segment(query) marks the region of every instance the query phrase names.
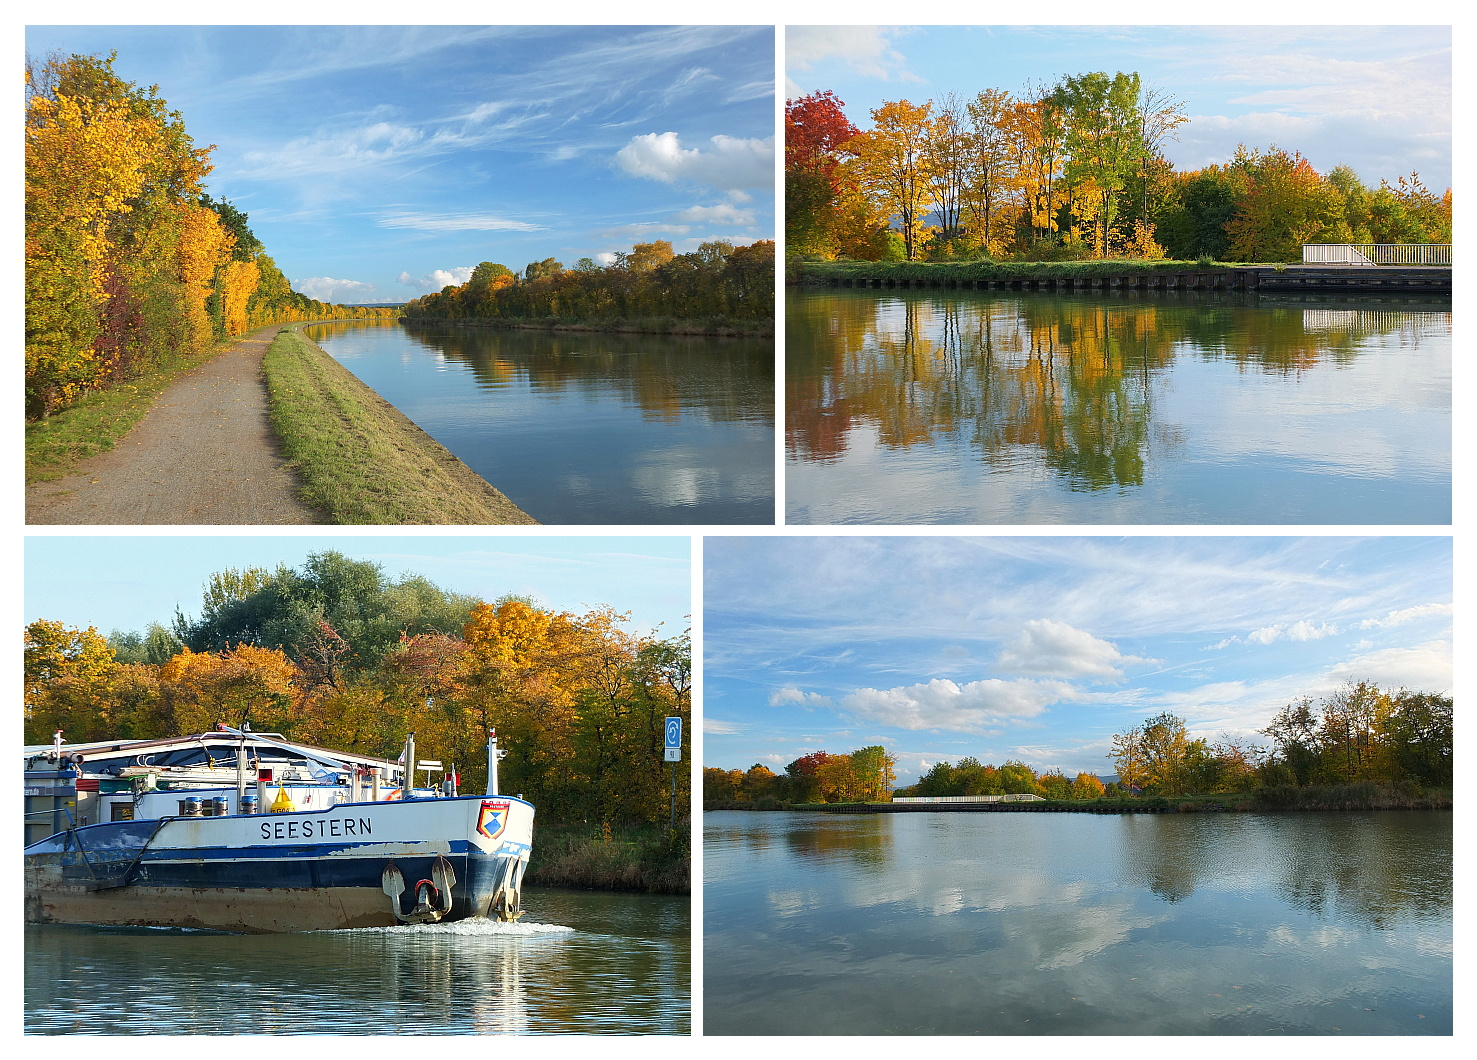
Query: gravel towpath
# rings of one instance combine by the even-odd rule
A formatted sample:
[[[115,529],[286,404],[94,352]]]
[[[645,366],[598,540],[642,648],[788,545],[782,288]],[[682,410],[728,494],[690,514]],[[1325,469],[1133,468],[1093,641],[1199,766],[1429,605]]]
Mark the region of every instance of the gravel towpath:
[[[190,525],[313,524],[326,522],[325,516],[299,501],[294,473],[285,467],[268,420],[266,390],[261,374],[261,358],[281,325],[274,325],[243,336],[214,359],[187,372],[161,394],[143,420],[110,451],[80,462],[75,472],[57,480],[35,484],[27,489],[27,521],[31,524],[157,524]]]

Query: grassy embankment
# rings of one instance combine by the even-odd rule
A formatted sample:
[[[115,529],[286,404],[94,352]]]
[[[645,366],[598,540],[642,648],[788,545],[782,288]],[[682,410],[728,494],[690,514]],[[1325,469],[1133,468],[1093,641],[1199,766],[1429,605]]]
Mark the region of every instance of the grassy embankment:
[[[680,821],[675,837],[663,826],[615,826],[607,831],[599,823],[568,826],[538,824],[536,831],[533,854],[524,882],[531,885],[676,894],[690,894],[691,880],[688,821]]]
[[[308,504],[325,510],[339,524],[534,524],[534,520],[293,327],[281,330],[263,358],[271,422],[302,483],[301,498]]]
[[[158,396],[187,371],[211,360],[244,336],[233,336],[199,352],[170,358],[154,370],[121,384],[88,394],[75,405],[48,418],[25,426],[26,484],[54,480],[71,472],[79,461],[112,450],[118,441],[142,421]],[[271,329],[259,329],[248,334],[258,334]]]
[[[1298,787],[1268,787],[1247,792],[1177,796],[1147,796],[1082,800],[1052,800],[1013,804],[1021,809],[1002,812],[1044,812],[1050,810],[1069,812],[1246,812],[1417,809],[1452,809],[1452,792],[1438,789],[1422,790],[1411,785],[1386,786],[1365,782],[1343,785]],[[783,810],[824,810],[827,804],[788,803],[766,798],[753,802],[705,803],[704,809]]]
[[[802,261],[787,267],[787,280],[793,276],[800,283],[824,283],[832,280],[867,279],[922,281],[930,283],[966,281],[1027,281],[1105,278],[1115,276],[1260,267],[1287,267],[1184,260],[1109,259],[1105,260],[1050,262],[996,262],[988,261],[926,262]]]
[[[424,326],[459,326],[480,327],[501,330],[531,330],[594,333],[628,333],[733,337],[774,337],[773,321],[757,322],[721,317],[703,319],[671,318],[666,317],[600,320],[592,321],[557,317],[535,318],[473,318],[451,319],[420,317],[401,317],[402,323]]]

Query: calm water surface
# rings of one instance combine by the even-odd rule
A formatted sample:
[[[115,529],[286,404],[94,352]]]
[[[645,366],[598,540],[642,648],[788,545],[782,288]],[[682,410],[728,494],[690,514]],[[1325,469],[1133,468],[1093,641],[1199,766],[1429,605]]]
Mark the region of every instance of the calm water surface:
[[[333,323],[304,329],[326,351],[530,515],[544,523],[765,523],[774,522],[774,352],[772,340]]]
[[[690,1034],[690,923],[688,898],[529,889],[524,894],[525,917],[514,926],[467,920],[456,924],[260,936],[188,931],[27,925],[25,940],[25,1033],[34,1034],[425,1034],[545,1033]]]
[[[788,523],[1279,523],[1447,524],[1451,517],[1451,301],[1395,301],[1244,295],[1068,296],[1048,293],[793,291],[787,295],[786,392]]]
[[[1311,813],[1276,815],[897,814],[841,815],[765,812],[704,813],[705,1034],[1451,1034],[1452,1030],[1452,814],[1434,812]]]

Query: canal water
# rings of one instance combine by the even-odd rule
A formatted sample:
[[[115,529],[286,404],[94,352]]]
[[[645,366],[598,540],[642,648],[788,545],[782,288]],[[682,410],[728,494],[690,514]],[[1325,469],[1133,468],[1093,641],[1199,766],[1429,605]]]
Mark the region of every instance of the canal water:
[[[1437,812],[1135,815],[947,813],[857,815],[732,811],[704,813],[704,1029],[707,1034],[1447,1035],[1452,1033],[1452,814]]]
[[[472,920],[449,924],[280,935],[236,935],[197,931],[34,925],[26,926],[24,1031],[28,1034],[315,1034],[358,1035],[545,1033],[690,1034],[690,904],[688,898],[529,888],[524,891],[524,918],[514,925]]]
[[[341,323],[308,327],[304,332],[371,388],[536,519],[545,524],[772,524],[774,520],[774,350],[772,340]]]
[[[1242,524],[1447,524],[1451,517],[1451,300],[1391,300],[1244,293],[1060,295],[1042,292],[893,292],[791,289],[786,298],[786,520],[791,523]]]

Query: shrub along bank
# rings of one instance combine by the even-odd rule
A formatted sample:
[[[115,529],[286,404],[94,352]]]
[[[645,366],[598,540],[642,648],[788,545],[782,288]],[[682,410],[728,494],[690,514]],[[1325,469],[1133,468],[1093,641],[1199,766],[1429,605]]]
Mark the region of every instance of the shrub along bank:
[[[532,518],[294,328],[281,330],[263,359],[271,422],[302,482],[302,500],[327,512],[334,522],[344,524],[428,524],[441,525],[536,524]]]
[[[946,812],[1056,812],[1161,813],[1315,811],[1452,809],[1452,792],[1442,789],[1423,789],[1411,784],[1381,785],[1369,782],[1337,785],[1263,787],[1249,792],[1207,795],[1111,797],[1092,799],[1052,799],[1022,803],[1000,804],[1001,810],[959,811],[947,809],[951,804],[941,804]],[[833,810],[838,805],[887,806],[891,803],[856,803],[850,804],[794,803],[767,797],[752,801],[705,800],[703,810]]]
[[[524,882],[536,886],[550,886],[676,894],[691,893],[689,822],[684,818],[675,831],[654,825],[609,825],[582,823],[574,826],[537,824],[534,851]]]

